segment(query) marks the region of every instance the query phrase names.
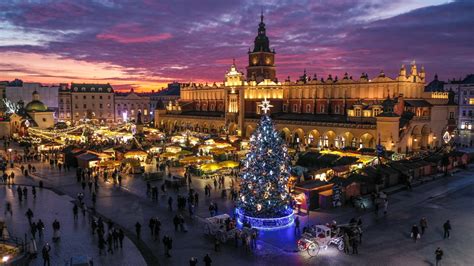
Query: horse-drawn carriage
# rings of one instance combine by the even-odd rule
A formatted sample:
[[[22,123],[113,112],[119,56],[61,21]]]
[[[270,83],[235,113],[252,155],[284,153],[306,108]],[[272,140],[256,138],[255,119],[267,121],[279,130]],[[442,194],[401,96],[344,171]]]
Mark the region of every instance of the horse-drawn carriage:
[[[223,214],[207,218],[206,217],[204,231],[205,235],[213,236],[223,243],[227,242],[228,240],[233,239],[237,236],[241,237],[243,233],[245,235],[251,235],[254,233],[259,233],[253,228],[243,227],[242,229],[236,228],[235,220],[231,219],[228,214]],[[226,226],[226,220],[231,222],[230,226]]]
[[[351,225],[345,225],[333,226],[329,227],[324,225],[314,225],[307,228],[300,239],[299,239],[297,244],[300,251],[306,251],[312,257],[317,255],[321,249],[327,249],[331,245],[335,245],[339,251],[344,250],[344,234],[347,233],[348,237],[355,237],[359,235],[360,230],[357,226]]]

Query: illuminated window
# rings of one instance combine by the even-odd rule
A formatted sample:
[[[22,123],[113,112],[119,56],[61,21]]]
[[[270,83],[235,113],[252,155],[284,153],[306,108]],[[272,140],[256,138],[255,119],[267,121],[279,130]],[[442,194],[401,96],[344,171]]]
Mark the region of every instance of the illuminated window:
[[[470,105],[474,105],[474,98],[469,98],[469,103]]]
[[[325,111],[325,105],[321,105],[320,109],[320,113],[324,113]]]
[[[356,116],[360,117],[361,115],[361,110],[362,109],[359,108],[355,109],[355,116]]]
[[[376,108],[373,110],[374,116],[378,116],[380,112],[380,109],[378,108]]]

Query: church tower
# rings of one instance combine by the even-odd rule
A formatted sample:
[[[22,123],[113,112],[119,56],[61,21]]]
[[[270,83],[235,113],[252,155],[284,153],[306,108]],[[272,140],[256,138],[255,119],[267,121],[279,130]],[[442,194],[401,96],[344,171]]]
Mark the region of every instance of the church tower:
[[[265,79],[269,79],[276,82],[276,71],[274,62],[275,56],[275,51],[270,49],[269,39],[266,35],[266,31],[265,26],[263,12],[262,12],[258,30],[258,34],[255,39],[254,44],[254,48],[248,52],[249,56],[249,64],[247,68],[247,80],[249,81],[254,80],[260,82]]]

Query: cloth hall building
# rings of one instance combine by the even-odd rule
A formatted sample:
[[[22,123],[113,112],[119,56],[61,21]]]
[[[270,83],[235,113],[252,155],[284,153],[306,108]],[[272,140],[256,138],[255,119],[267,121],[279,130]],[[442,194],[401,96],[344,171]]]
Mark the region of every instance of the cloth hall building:
[[[341,148],[345,147],[364,148],[374,148],[378,143],[388,150],[403,153],[438,147],[450,141],[452,130],[456,127],[457,109],[452,92],[425,92],[425,71],[423,67],[419,70],[414,62],[408,67],[402,66],[397,77],[388,77],[382,72],[376,77],[371,79],[364,73],[357,79],[346,74],[341,78],[329,76],[325,78],[307,75],[306,71],[298,80],[292,81],[288,79],[279,82],[276,77],[275,50],[271,48],[262,14],[253,50],[248,51],[248,64],[245,74],[239,71],[234,63],[227,72],[222,84],[205,85],[192,83],[181,88],[179,101],[165,103],[165,109],[155,111],[155,125],[167,131],[190,129],[202,132],[237,134],[248,138],[257,125],[260,115],[259,105],[266,97],[274,107],[270,111],[278,129],[288,143],[318,147]]]

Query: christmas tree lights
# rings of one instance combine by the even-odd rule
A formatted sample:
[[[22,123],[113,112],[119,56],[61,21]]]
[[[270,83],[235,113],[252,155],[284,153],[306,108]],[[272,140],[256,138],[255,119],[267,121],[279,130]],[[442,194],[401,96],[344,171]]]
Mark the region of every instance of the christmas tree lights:
[[[290,197],[287,186],[290,173],[290,161],[286,144],[275,129],[273,121],[266,113],[271,106],[265,98],[261,106],[264,113],[257,128],[250,138],[250,150],[244,161],[241,177],[240,193],[237,208],[237,215],[240,223],[249,223],[253,227],[261,229],[275,229],[291,225],[293,222],[293,211],[290,207]]]

